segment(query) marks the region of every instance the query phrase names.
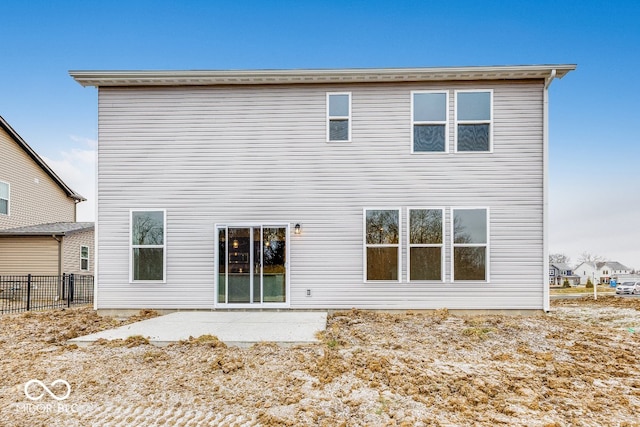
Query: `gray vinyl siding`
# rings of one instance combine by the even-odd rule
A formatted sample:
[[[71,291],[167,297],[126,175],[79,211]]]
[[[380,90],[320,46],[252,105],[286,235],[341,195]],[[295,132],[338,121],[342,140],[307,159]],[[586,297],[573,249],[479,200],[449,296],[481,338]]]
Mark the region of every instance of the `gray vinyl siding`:
[[[215,287],[214,272],[216,240],[214,225],[233,222],[290,223],[290,308],[361,308],[542,309],[546,273],[543,268],[543,81],[488,82],[403,84],[281,85],[215,87],[99,88],[98,243],[98,308],[214,308]],[[490,208],[490,282],[451,283],[451,208],[482,207]],[[445,207],[445,283],[407,283],[406,225],[408,207]],[[401,282],[365,283],[363,277],[363,208],[401,208],[402,257]],[[167,276],[164,284],[129,284],[129,209],[167,209]],[[454,153],[454,89],[493,89],[493,153]],[[411,90],[449,89],[450,118],[449,153],[411,154]],[[352,142],[326,142],[326,92],[352,92]],[[293,234],[293,224],[302,223],[302,235]]]

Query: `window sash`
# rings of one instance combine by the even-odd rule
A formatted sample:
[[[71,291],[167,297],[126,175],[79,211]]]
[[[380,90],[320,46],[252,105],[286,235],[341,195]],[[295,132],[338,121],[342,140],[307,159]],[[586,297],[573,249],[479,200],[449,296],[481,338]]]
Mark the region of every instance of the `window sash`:
[[[80,269],[83,271],[88,271],[89,269],[89,247],[84,245],[80,247]],[[86,251],[86,256],[85,254]]]
[[[129,238],[130,254],[129,258],[130,266],[130,283],[166,283],[166,233],[167,229],[166,226],[167,220],[166,209],[134,209],[130,211],[130,234]],[[134,244],[134,218],[136,213],[162,213],[162,233],[159,239],[161,243],[153,244]],[[140,263],[141,254],[147,250],[151,250],[157,258],[158,249],[162,250],[161,260],[162,264],[161,269],[161,273],[156,277],[144,279],[140,279]]]
[[[493,89],[474,89],[472,90],[455,90],[455,97],[455,135],[455,153],[491,153],[493,150],[493,118],[494,112]],[[465,119],[460,117],[460,94],[469,94],[472,93],[489,93],[489,117],[485,119]],[[488,138],[486,150],[478,150],[460,149],[459,139],[460,137],[460,126],[464,126],[467,125],[488,125],[487,139]]]
[[[407,208],[407,282],[420,282],[429,281],[444,282],[444,266],[445,262],[444,255],[444,245],[445,227],[444,208],[438,207],[425,207],[421,208]],[[412,211],[435,211],[440,213],[440,231],[439,242],[421,243],[412,243],[412,238],[411,233],[413,229],[412,226]],[[438,278],[434,279],[424,279],[412,278],[412,273],[418,269],[413,270],[411,260],[414,252],[421,252],[419,251],[411,251],[414,249],[427,248],[440,248],[439,266],[438,266],[440,273]]]
[[[401,282],[402,276],[401,243],[401,212],[399,208],[365,208],[363,211],[363,243],[364,281],[369,283],[382,282]],[[397,232],[391,234],[391,238],[398,240],[389,242],[387,238],[387,228],[381,230],[381,236],[378,243],[369,242],[369,232],[370,228],[368,213],[375,211],[382,211],[395,212],[395,224],[389,224],[397,227]],[[385,253],[389,254],[390,252],[383,249],[393,249],[395,256],[381,258],[387,265],[376,264],[372,263],[375,256],[379,256]],[[379,278],[369,277],[374,274],[380,274]]]
[[[411,153],[437,153],[448,152],[449,132],[449,91],[411,91]],[[440,120],[416,120],[416,96],[423,95],[445,95],[444,115],[444,119]],[[436,150],[416,149],[416,129],[421,126],[444,126],[444,143],[441,150]],[[437,146],[440,146],[439,140],[438,142]]]
[[[328,92],[326,95],[326,138],[327,142],[350,142],[352,133],[351,119],[352,111],[352,103],[351,92]],[[331,112],[337,108],[332,108],[332,99],[337,99],[337,97],[343,97],[347,96],[347,115],[341,114],[335,114],[335,111]],[[339,122],[347,122],[346,131],[346,138],[332,138],[332,136],[341,135],[343,130],[331,125]]]
[[[490,211],[488,207],[465,207],[461,208],[451,208],[451,231],[450,235],[451,243],[451,282],[489,282],[490,274]],[[456,226],[455,221],[456,215],[456,211],[471,211],[474,210],[485,210],[484,238],[484,242],[464,243],[459,243],[455,241],[456,231]],[[468,253],[473,251],[455,251],[458,249],[464,249],[467,248],[476,248],[483,249],[482,257],[484,274],[482,278],[460,279],[456,279],[456,261],[461,257],[456,257],[457,254]],[[468,265],[464,267],[473,268]]]
[[[10,187],[9,183],[4,182],[0,180],[0,203],[0,215],[9,215],[10,211]]]

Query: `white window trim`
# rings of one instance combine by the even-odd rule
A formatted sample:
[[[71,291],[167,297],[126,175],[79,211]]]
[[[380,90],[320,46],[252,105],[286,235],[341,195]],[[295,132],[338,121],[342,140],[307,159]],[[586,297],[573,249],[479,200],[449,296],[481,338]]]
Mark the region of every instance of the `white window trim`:
[[[250,308],[289,308],[291,303],[291,288],[290,284],[291,268],[290,260],[291,240],[291,223],[284,221],[271,221],[267,222],[258,221],[254,222],[234,222],[214,223],[214,230],[215,242],[214,257],[215,261],[214,266],[215,297],[214,302],[214,307],[243,309]],[[228,237],[228,228],[245,228],[248,227],[261,227],[261,239],[263,228],[282,227],[286,228],[286,244],[285,248],[286,258],[286,275],[285,279],[286,293],[286,303],[225,303],[219,301],[219,247],[218,242],[220,229],[224,229]],[[228,260],[228,251],[224,256]],[[228,287],[226,291],[228,296]],[[227,252],[229,247],[226,247]],[[228,275],[228,269],[226,273]]]
[[[11,210],[11,205],[10,201],[11,197],[11,187],[10,183],[4,181],[0,181],[1,184],[5,184],[7,185],[7,189],[8,197],[6,200],[7,200],[7,214],[0,212],[0,215],[10,216]]]
[[[427,154],[449,153],[449,132],[450,106],[449,101],[450,95],[449,90],[418,90],[414,91],[411,91],[411,110],[410,115],[411,123],[411,153],[420,155]],[[414,121],[414,94],[424,94],[422,93],[441,94],[445,94],[446,98],[446,117],[444,121]],[[444,151],[414,151],[414,125],[441,125],[445,124],[445,144]]]
[[[491,262],[490,253],[490,208],[486,206],[457,206],[450,208],[450,242],[451,246],[450,251],[451,275],[451,283],[490,283],[490,266]],[[454,243],[454,237],[455,233],[454,226],[454,210],[473,210],[475,209],[481,209],[486,210],[486,243],[482,244],[479,243],[467,244]],[[485,262],[485,279],[477,281],[475,280],[455,280],[455,266],[454,251],[455,247],[486,247]]]
[[[89,246],[85,245],[81,245],[80,248],[80,270],[83,271],[90,271],[90,251]],[[87,268],[85,269],[82,268],[82,261],[85,259],[87,260]],[[87,248],[87,256],[86,258],[82,257],[83,248]]]
[[[401,208],[391,207],[365,207],[363,210],[363,267],[363,283],[376,284],[401,283],[402,281],[402,232],[402,212]],[[367,236],[366,231],[367,210],[393,210],[398,212],[398,244],[368,244],[366,240]],[[367,280],[367,247],[397,247],[398,259],[398,263],[397,280]]]
[[[407,221],[406,231],[407,253],[407,283],[440,283],[444,282],[445,272],[445,249],[444,245],[445,239],[445,207],[409,207],[407,210],[406,223]],[[441,223],[442,227],[442,242],[439,244],[412,244],[410,237],[411,218],[410,214],[412,210],[437,210],[441,211],[442,219]],[[410,252],[413,247],[441,247],[441,276],[440,280],[411,280],[411,270],[410,266],[411,254]]]
[[[167,269],[167,213],[165,208],[138,208],[136,209],[131,209],[129,213],[129,284],[141,284],[166,283]],[[132,240],[133,212],[163,212],[163,245],[133,245]],[[163,248],[163,280],[133,280],[133,249],[142,247],[145,248]]]
[[[455,90],[454,93],[455,98],[454,113],[454,152],[463,154],[486,153],[493,153],[493,144],[494,114],[494,102],[493,89],[466,89],[464,90]],[[458,93],[480,93],[482,92],[489,92],[490,96],[490,116],[489,120],[458,120]],[[458,151],[458,124],[489,124],[489,151]]]
[[[352,138],[352,92],[326,92],[326,142],[339,143],[344,143],[351,142]],[[347,116],[330,116],[330,97],[333,95],[348,95],[349,113]],[[332,119],[339,120],[347,120],[348,126],[348,136],[347,140],[330,140],[330,122]]]

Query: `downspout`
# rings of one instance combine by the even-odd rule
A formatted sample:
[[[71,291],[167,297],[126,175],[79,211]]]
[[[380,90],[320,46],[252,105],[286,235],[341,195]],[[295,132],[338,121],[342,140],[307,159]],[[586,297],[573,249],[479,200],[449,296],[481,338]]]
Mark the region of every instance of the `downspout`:
[[[543,308],[545,312],[550,312],[550,306],[549,271],[549,234],[548,221],[549,215],[548,211],[549,207],[548,194],[549,147],[549,122],[548,99],[548,91],[549,87],[556,76],[556,69],[552,69],[550,74],[545,80],[543,94],[543,273],[542,278],[544,282],[543,291]]]
[[[63,291],[62,274],[62,238],[58,238],[56,235],[52,235],[52,238],[58,242],[58,296],[62,295]]]

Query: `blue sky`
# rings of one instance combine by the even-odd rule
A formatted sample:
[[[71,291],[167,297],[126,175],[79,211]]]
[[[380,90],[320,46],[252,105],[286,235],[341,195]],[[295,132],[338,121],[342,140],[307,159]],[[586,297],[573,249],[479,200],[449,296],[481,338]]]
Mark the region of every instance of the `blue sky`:
[[[79,220],[93,220],[93,166],[97,129],[97,94],[95,88],[83,88],[67,75],[69,70],[162,69],[236,69],[461,66],[470,65],[577,64],[578,70],[551,84],[550,95],[550,251],[567,253],[574,262],[584,250],[640,269],[640,142],[637,131],[640,80],[636,75],[640,65],[640,1],[372,1],[161,1],[22,1],[4,0],[0,32],[0,115],[76,190],[90,199],[79,207]]]

